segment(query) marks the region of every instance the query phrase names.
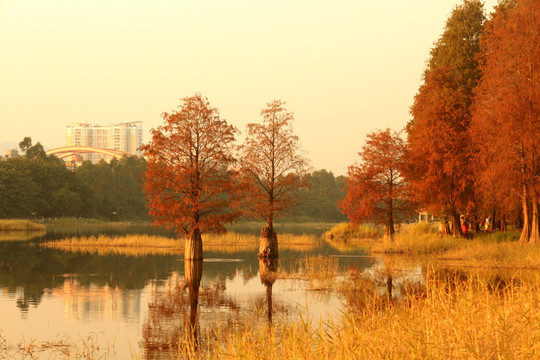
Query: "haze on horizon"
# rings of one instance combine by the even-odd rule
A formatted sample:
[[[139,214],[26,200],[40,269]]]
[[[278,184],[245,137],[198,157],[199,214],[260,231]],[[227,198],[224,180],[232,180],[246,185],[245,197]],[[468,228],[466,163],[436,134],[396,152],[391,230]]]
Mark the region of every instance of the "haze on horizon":
[[[161,113],[175,110],[182,98],[199,92],[218,108],[223,118],[243,132],[247,123],[260,121],[259,111],[270,101],[281,98],[295,115],[295,130],[315,169],[326,169],[342,176],[357,158],[367,133],[379,129],[401,130],[410,118],[409,109],[420,84],[423,70],[431,48],[440,35],[451,11],[461,0],[436,1],[426,0],[286,1],[282,0],[259,2],[240,0],[226,2],[214,0],[190,1],[108,1],[76,2],[68,0],[5,0],[0,3],[0,40],[2,47],[0,62],[0,142],[20,142],[26,135],[48,148],[65,146],[65,126],[70,122],[87,122],[93,124],[108,124],[131,121],[143,121],[145,143],[150,140],[149,130],[162,124]],[[486,13],[491,12],[496,0],[486,1]]]

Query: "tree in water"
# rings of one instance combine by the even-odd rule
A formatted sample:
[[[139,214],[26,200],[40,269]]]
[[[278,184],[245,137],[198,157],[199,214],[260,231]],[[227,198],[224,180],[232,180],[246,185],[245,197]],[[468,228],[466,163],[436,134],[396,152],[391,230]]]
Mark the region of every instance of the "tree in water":
[[[540,63],[540,3],[535,0],[514,0],[501,3],[492,15],[481,41],[484,52],[481,67],[483,75],[476,92],[476,106],[472,126],[477,153],[477,162],[484,162],[479,175],[486,182],[506,185],[506,191],[502,192],[495,186],[489,189],[502,203],[509,194],[519,194],[524,222],[520,242],[540,243],[539,214],[539,203],[540,145],[540,77],[539,73]]]
[[[165,124],[152,130],[152,141],[140,147],[147,159],[147,170],[145,174],[145,190],[151,215],[154,219],[154,224],[175,230],[179,235],[187,235],[185,246],[185,259],[194,260],[203,258],[203,253],[201,232],[225,232],[225,224],[233,220],[239,214],[234,211],[236,188],[229,168],[235,161],[233,154],[236,129],[220,118],[218,110],[212,107],[206,98],[196,95],[184,98],[177,112],[162,114]]]
[[[368,134],[366,143],[359,155],[361,160],[359,164],[350,166],[348,170],[348,176],[346,181],[347,193],[344,199],[340,204],[340,208],[349,218],[353,224],[358,224],[365,220],[385,225],[385,231],[384,240],[391,241],[395,232],[394,227],[396,220],[406,213],[409,208],[405,188],[405,182],[401,174],[401,170],[405,148],[404,142],[401,138],[399,133],[387,129],[383,131],[378,131]]]
[[[261,232],[259,252],[259,257],[269,258],[278,256],[278,244],[277,235],[273,226],[274,220],[296,203],[296,189],[303,184],[303,180],[308,170],[308,161],[301,153],[299,139],[293,132],[292,123],[294,119],[293,114],[285,109],[283,101],[275,100],[267,105],[261,112],[263,120],[261,124],[251,123],[247,125],[247,134],[244,144],[239,147],[241,155],[241,170],[245,183],[246,204],[245,209],[248,215],[266,221],[266,225]]]
[[[423,207],[436,213],[450,215],[453,225],[453,236],[463,236],[460,225],[460,211],[465,211],[474,202],[473,183],[471,164],[471,150],[468,130],[471,117],[475,88],[481,75],[478,65],[480,50],[479,38],[483,30],[484,14],[482,2],[475,0],[465,0],[463,4],[456,7],[448,19],[443,33],[432,50],[422,84],[415,98],[411,111],[413,119],[407,126],[408,139],[407,164],[404,174],[409,182],[416,201]]]

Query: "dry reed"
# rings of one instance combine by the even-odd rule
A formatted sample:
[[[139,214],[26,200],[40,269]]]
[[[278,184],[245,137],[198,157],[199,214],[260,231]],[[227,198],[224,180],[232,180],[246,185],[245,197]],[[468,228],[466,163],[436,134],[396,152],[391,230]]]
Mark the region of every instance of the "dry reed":
[[[185,239],[173,239],[161,236],[139,235],[113,236],[100,235],[85,237],[73,237],[61,240],[42,243],[41,246],[73,252],[89,253],[102,255],[109,254],[115,254],[131,256],[156,255],[174,255],[183,254]],[[222,235],[208,234],[203,234],[203,250],[227,253],[233,253],[241,251],[257,250],[259,238],[253,235],[227,233]],[[310,235],[302,235],[280,234],[278,238],[280,248],[306,251],[320,245],[321,241]]]
[[[176,240],[160,236],[136,235],[118,236],[114,237],[103,235],[98,236],[82,237],[73,237],[56,241],[51,241],[40,244],[42,246],[66,251],[88,253],[96,253],[100,255],[109,254],[118,254],[132,256],[137,256],[159,254],[163,255],[183,253],[184,244],[182,240]]]
[[[85,337],[80,337],[79,340],[73,340],[67,337],[57,339],[50,341],[23,340],[15,344],[10,344],[0,332],[0,359],[87,359],[91,360],[96,359],[117,359],[118,354],[116,352],[114,343],[111,343],[108,339],[104,339],[98,333],[92,333]]]
[[[46,225],[37,223],[27,220],[0,220],[0,231],[23,231],[27,232],[34,231],[44,231],[47,229]]]
[[[211,359],[234,358],[265,359],[468,359],[532,359],[540,357],[540,286],[537,281],[524,283],[510,282],[508,286],[493,290],[487,282],[472,275],[454,279],[441,279],[428,274],[428,280],[425,288],[410,288],[408,301],[397,303],[393,301],[383,301],[371,292],[365,290],[362,308],[343,314],[341,319],[312,325],[308,319],[289,324],[277,325],[270,329],[263,327],[252,327],[241,331],[220,340],[221,345],[210,353],[199,354],[200,358]]]

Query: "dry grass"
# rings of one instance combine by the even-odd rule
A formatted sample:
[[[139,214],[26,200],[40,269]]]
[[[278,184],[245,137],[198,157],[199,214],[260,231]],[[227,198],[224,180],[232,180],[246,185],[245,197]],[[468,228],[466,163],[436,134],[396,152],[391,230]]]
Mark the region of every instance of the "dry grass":
[[[325,240],[329,241],[347,243],[355,240],[364,239],[375,239],[382,236],[383,232],[381,228],[370,224],[363,224],[356,226],[349,223],[339,223],[331,228],[331,229],[324,233]]]
[[[185,239],[173,239],[160,236],[141,235],[111,236],[101,235],[86,237],[73,237],[61,240],[42,243],[41,246],[73,252],[89,253],[102,255],[107,254],[115,254],[131,256],[158,255],[174,255],[183,254]],[[254,250],[258,248],[259,240],[258,236],[233,233],[227,233],[222,235],[208,234],[203,234],[203,250],[208,251],[231,253]],[[308,251],[321,244],[320,240],[310,235],[302,235],[278,234],[279,248],[284,249],[292,249],[302,251]]]
[[[334,288],[336,284],[335,281],[339,274],[338,262],[336,258],[319,255],[317,256],[305,256],[298,259],[292,266],[290,270],[287,270],[282,267],[279,268],[278,273],[278,278],[285,279],[300,279],[308,281],[310,290],[328,290]]]
[[[363,287],[363,306],[344,314],[341,319],[312,325],[309,319],[272,327],[252,326],[220,339],[222,345],[210,352],[197,354],[197,358],[214,359],[232,358],[237,359],[532,359],[540,358],[540,286],[537,281],[524,283],[512,281],[494,290],[488,282],[472,275],[458,278],[443,278],[437,273],[428,274],[428,279],[425,287],[410,287],[408,301],[403,302],[385,301]]]
[[[93,333],[85,337],[80,337],[80,339],[75,341],[67,337],[48,341],[24,340],[16,344],[10,344],[0,332],[0,359],[87,359],[91,360],[96,359],[116,359],[118,354],[116,353],[114,343],[110,343],[107,339],[102,339],[101,334]]]
[[[116,254],[132,256],[137,256],[158,254],[162,255],[183,253],[184,245],[183,240],[177,240],[159,236],[139,235],[133,235],[113,237],[104,235],[99,236],[81,237],[74,237],[56,241],[51,241],[40,244],[42,246],[66,251],[97,254],[101,255],[108,254]]]
[[[540,245],[528,244],[523,244],[516,241],[519,236],[517,232],[508,232],[502,233],[498,232],[478,234],[472,239],[455,238],[451,236],[442,237],[437,234],[438,224],[419,223],[411,226],[404,227],[403,231],[396,233],[392,242],[380,239],[359,239],[355,237],[347,238],[347,241],[331,240],[326,240],[331,246],[343,252],[361,249],[374,254],[396,254],[412,256],[426,256],[432,259],[443,261],[449,264],[472,267],[531,269],[540,269]],[[343,224],[337,228],[346,228]]]
[[[439,254],[465,246],[471,241],[463,239],[457,239],[450,236],[441,237],[431,233],[407,233],[396,234],[392,242],[387,241],[387,242],[381,240],[373,244],[370,250],[373,253],[385,253],[408,254]]]
[[[500,242],[496,243],[484,242],[468,242],[458,248],[449,250],[437,257],[445,262],[456,263],[465,266],[496,268],[529,269],[540,269],[540,245],[530,244],[523,244],[515,242]]]
[[[35,231],[46,231],[47,227],[43,224],[39,224],[28,220],[0,220],[0,231],[22,231],[26,232]]]

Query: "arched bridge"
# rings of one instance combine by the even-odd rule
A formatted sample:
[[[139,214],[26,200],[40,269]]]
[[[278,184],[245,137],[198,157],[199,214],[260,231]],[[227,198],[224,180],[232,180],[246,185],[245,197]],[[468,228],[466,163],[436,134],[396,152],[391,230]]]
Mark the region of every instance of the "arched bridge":
[[[124,156],[129,156],[130,154],[126,152],[119,150],[102,148],[81,146],[72,146],[68,147],[62,147],[46,151],[46,155],[54,155],[60,159],[63,159],[70,156],[82,154],[87,153],[97,153],[109,156],[120,159]]]

